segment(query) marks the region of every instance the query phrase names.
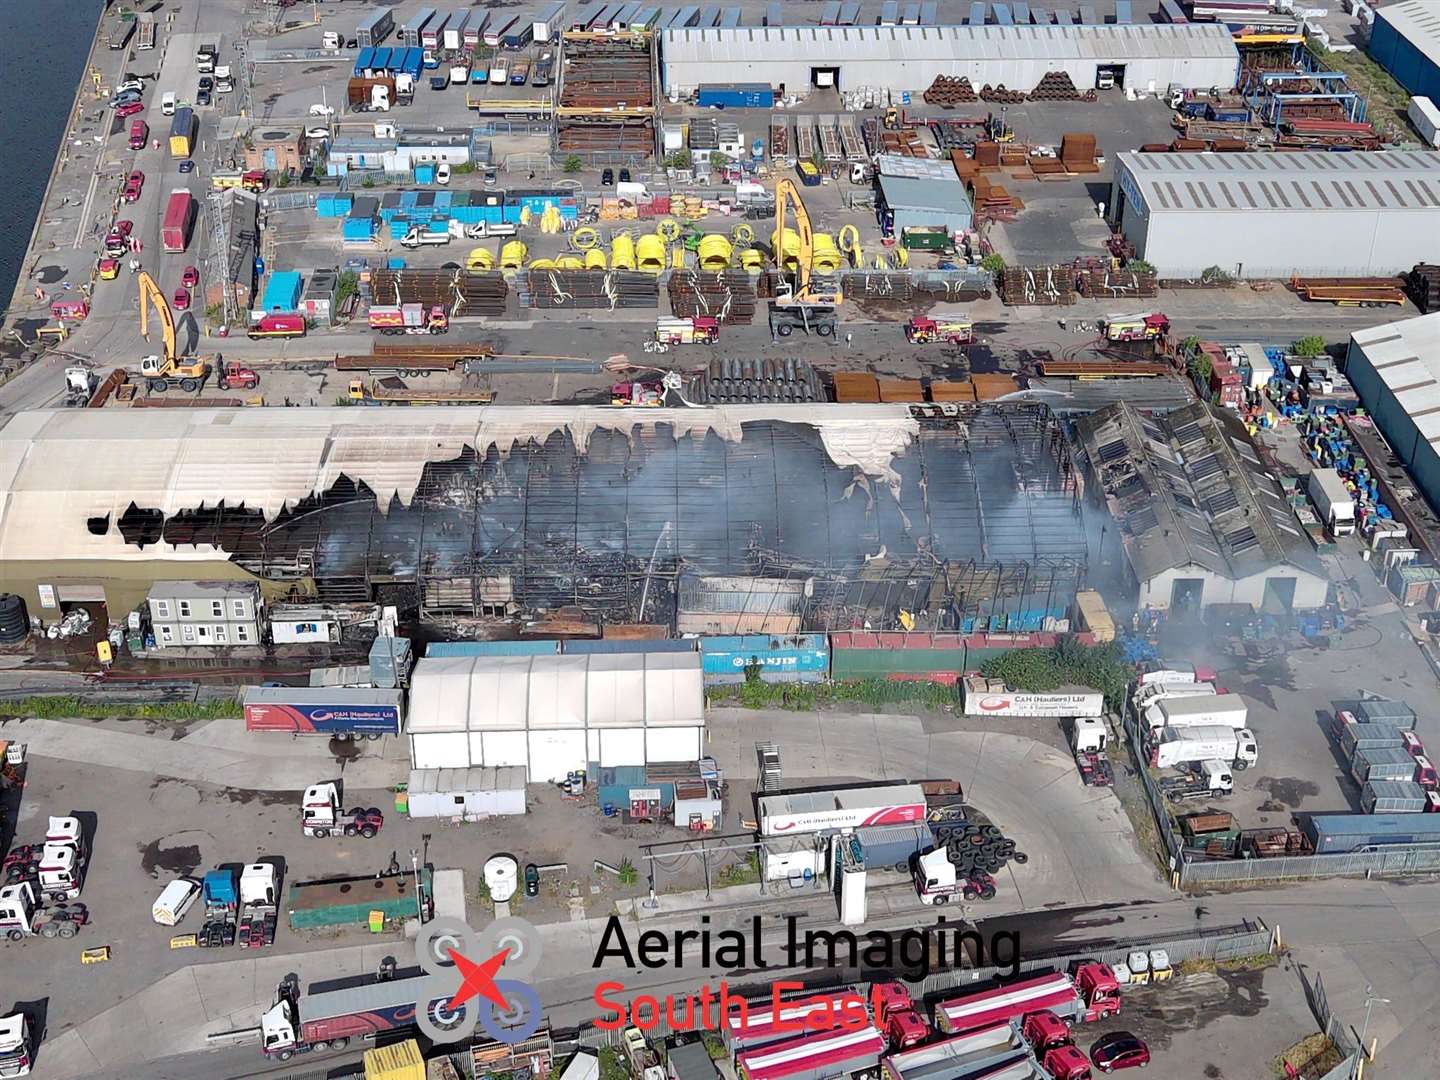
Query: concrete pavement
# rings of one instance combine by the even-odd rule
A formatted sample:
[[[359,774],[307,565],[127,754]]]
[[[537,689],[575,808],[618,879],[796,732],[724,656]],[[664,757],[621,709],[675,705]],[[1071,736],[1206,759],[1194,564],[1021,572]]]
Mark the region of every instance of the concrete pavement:
[[[216,720],[179,740],[166,740],[98,727],[88,723],[26,718],[3,727],[5,738],[26,744],[31,756],[58,758],[75,762],[253,791],[298,791],[337,770],[337,760],[325,738],[278,737],[246,739],[242,720]],[[359,744],[379,751],[338,763],[349,787],[382,791],[407,777],[408,761],[387,756],[385,746],[392,740]]]

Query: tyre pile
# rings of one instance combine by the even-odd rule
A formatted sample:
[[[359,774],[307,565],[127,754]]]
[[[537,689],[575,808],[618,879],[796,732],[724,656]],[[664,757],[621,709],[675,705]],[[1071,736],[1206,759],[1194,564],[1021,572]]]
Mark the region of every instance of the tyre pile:
[[[991,875],[999,873],[1010,860],[1022,865],[1028,861],[1028,854],[1018,850],[1015,840],[1006,837],[997,825],[970,823],[949,825],[942,822],[932,827],[938,844],[944,844],[950,863],[955,866],[957,876],[964,877],[980,873]]]

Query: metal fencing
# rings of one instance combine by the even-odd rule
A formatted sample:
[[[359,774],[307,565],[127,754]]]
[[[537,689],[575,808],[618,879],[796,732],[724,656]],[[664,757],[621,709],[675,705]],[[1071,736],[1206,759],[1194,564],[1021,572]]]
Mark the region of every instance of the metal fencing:
[[[1301,982],[1309,1006],[1321,1031],[1342,1056],[1342,1060],[1317,1080],[1353,1080],[1361,1060],[1365,1056],[1361,1040],[1352,1027],[1335,1016],[1331,1011],[1321,975],[1317,972],[1312,982],[1302,965],[1296,964],[1294,969]]]
[[[1433,848],[1416,848],[1395,851],[1385,850],[1351,853],[1247,859],[1218,862],[1181,862],[1178,867],[1181,887],[1236,883],[1240,884],[1289,880],[1309,880],[1332,877],[1377,877],[1440,873],[1440,850]]]
[[[1164,847],[1164,855],[1171,869],[1181,871],[1183,885],[1183,846],[1175,833],[1167,802],[1157,786],[1144,754],[1138,716],[1134,715],[1134,710],[1128,710],[1122,722],[1134,767],[1144,789]]]

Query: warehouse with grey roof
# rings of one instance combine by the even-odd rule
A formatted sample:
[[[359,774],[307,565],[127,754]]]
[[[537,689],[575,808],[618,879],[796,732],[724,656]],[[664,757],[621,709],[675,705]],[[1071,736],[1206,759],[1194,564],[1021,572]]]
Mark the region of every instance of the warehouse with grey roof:
[[[1028,92],[1049,72],[1065,71],[1079,90],[1095,88],[1103,68],[1117,87],[1164,91],[1167,87],[1202,88],[1234,85],[1238,74],[1238,51],[1225,26],[1212,23],[1172,25],[884,26],[761,27],[668,29],[661,36],[661,65],[666,92],[683,95],[706,83],[762,82],[792,93],[829,88],[848,90],[864,86],[899,91],[924,92],[938,76],[968,77],[977,89],[987,84]]]
[[[1134,576],[1138,606],[1173,611],[1193,611],[1221,604],[1240,604],[1270,612],[1321,607],[1327,601],[1328,581],[1314,549],[1285,500],[1277,479],[1264,467],[1241,420],[1232,412],[1197,403],[1161,417],[1146,415],[1123,401],[1079,420],[1075,427],[1083,452],[1087,497],[1110,514],[1124,557]]]
[[[1395,274],[1435,257],[1434,237],[1440,234],[1440,151],[1386,151],[1338,153],[1191,154],[1126,152],[1118,154],[1109,212],[1141,258],[1155,265],[1163,278],[1197,277],[1213,265],[1243,278],[1285,278],[1291,276],[1363,276]]]

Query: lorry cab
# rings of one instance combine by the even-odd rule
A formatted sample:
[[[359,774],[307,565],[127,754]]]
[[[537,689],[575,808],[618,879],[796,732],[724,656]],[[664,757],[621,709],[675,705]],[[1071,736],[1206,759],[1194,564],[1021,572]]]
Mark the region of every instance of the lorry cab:
[[[1089,1061],[1084,1053],[1075,1045],[1063,1045],[1046,1052],[1043,1057],[1043,1066],[1046,1074],[1054,1080],[1091,1080],[1092,1074]]]
[[[32,1045],[27,1015],[18,1012],[0,1018],[0,1077],[23,1077],[30,1074],[32,1065],[31,1057]]]
[[[176,110],[178,98],[176,92],[166,92],[162,94],[161,103],[161,111],[163,116],[173,116]]]
[[[930,1034],[930,1027],[919,1014],[907,989],[899,982],[887,982],[876,985],[872,991],[877,1011],[875,1019],[893,1050],[899,1050],[914,1046],[926,1040]]]
[[[262,1049],[267,1056],[275,1056],[282,1060],[287,1060],[294,1055],[297,1044],[297,1011],[295,1002],[283,989],[275,1004],[263,1014],[261,1019]]]
[[[1036,1054],[1040,1055],[1055,1048],[1071,1044],[1070,1028],[1051,1010],[1041,1010],[1025,1015],[1022,1026],[1022,1036]]]
[[[1258,743],[1253,733],[1248,729],[1240,729],[1235,732],[1236,746],[1234,767],[1239,770],[1243,770],[1258,762]]]
[[[1104,720],[1088,717],[1076,717],[1070,721],[1070,737],[1072,750],[1077,753],[1105,751],[1108,744],[1108,733]]]
[[[1220,793],[1229,793],[1233,791],[1233,776],[1230,768],[1225,762],[1217,760],[1206,760],[1199,764],[1198,772],[1209,791]]]

